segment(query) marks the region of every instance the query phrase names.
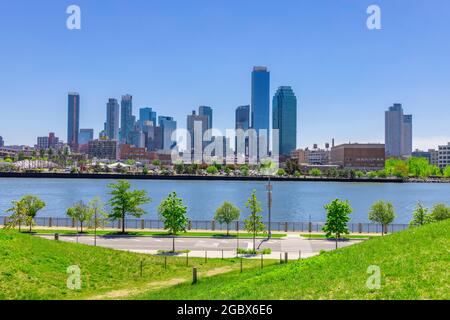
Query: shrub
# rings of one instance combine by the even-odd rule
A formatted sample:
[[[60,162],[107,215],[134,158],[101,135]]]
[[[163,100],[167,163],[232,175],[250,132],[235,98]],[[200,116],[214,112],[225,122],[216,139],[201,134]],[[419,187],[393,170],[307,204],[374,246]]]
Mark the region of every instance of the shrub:
[[[212,166],[207,167],[206,172],[209,174],[217,174],[218,172],[218,170],[216,166],[212,165]]]
[[[316,168],[314,168],[310,170],[309,173],[312,176],[321,176],[322,174],[321,170]]]

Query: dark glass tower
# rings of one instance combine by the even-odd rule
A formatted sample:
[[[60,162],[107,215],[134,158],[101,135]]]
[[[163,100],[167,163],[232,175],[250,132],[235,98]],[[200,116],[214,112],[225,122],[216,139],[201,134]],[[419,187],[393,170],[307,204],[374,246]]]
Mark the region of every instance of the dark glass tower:
[[[268,138],[270,135],[270,73],[266,67],[254,67],[252,74],[251,93],[251,127],[256,130],[257,137],[266,139],[267,147],[267,153],[269,148]],[[258,151],[260,155],[262,150]]]
[[[106,130],[106,134],[110,140],[114,140],[118,141],[119,137],[119,126],[120,108],[117,100],[112,98],[108,100],[107,107],[107,116],[105,130]]]
[[[276,92],[273,99],[273,129],[279,129],[278,139],[279,155],[289,156],[294,149],[295,151],[297,144],[297,99],[291,87],[287,86],[281,86]]]
[[[80,111],[80,97],[78,93],[68,93],[68,123],[67,130],[68,128],[67,137],[67,142],[73,151],[76,151],[78,148],[79,121]]]
[[[131,139],[130,134],[134,128],[134,122],[135,120],[132,114],[132,95],[126,95],[122,96],[121,105],[121,121],[120,136],[120,140],[122,144],[131,144]]]
[[[200,106],[199,109],[199,115],[202,116],[206,116],[208,119],[208,128],[206,129],[212,129],[213,127],[213,111],[211,107],[207,106]]]

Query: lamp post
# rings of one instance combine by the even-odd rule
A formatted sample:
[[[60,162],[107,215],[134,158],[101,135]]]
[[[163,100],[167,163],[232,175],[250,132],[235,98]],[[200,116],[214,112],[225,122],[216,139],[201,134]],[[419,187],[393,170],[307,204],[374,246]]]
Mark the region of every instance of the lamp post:
[[[269,240],[272,236],[271,227],[271,216],[272,198],[272,183],[271,185],[270,175],[268,178],[268,184],[266,188],[267,188],[268,196],[268,236]]]

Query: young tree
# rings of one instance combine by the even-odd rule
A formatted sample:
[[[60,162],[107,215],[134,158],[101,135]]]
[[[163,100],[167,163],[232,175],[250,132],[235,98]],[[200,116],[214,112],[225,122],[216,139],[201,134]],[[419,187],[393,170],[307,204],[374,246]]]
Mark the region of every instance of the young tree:
[[[111,184],[107,186],[113,190],[109,194],[112,196],[108,203],[111,207],[111,212],[108,216],[111,220],[116,220],[120,219],[122,222],[122,233],[125,233],[125,221],[126,215],[130,215],[138,218],[142,216],[145,212],[140,206],[151,202],[151,198],[147,197],[147,192],[144,190],[136,190],[130,191],[131,186],[128,181],[120,180],[115,184]]]
[[[83,233],[83,225],[91,220],[93,212],[90,209],[83,201],[79,201],[72,207],[67,209],[66,215],[78,222],[80,222],[81,233]]]
[[[240,209],[231,203],[226,201],[216,211],[214,219],[220,223],[225,223],[227,226],[227,237],[229,234],[229,227],[230,223],[234,221],[239,220],[240,216]]]
[[[389,202],[385,202],[380,200],[373,204],[369,213],[369,220],[373,222],[378,223],[382,225],[382,235],[384,235],[388,225],[393,222],[396,216],[393,205]]]
[[[187,207],[183,205],[182,199],[177,197],[177,193],[173,192],[166,198],[162,201],[158,208],[158,212],[161,218],[164,223],[164,228],[169,231],[170,234],[173,235],[173,246],[172,251],[175,252],[175,237],[178,232],[185,232],[188,221],[187,214]]]
[[[428,213],[428,208],[424,207],[422,203],[418,202],[415,209],[413,213],[413,218],[410,223],[410,226],[421,226],[427,224],[431,222],[431,218],[429,214]]]
[[[88,203],[88,207],[91,212],[91,218],[90,218],[88,227],[92,229],[92,228],[96,229],[100,227],[104,227],[105,226],[108,219],[108,215],[106,211],[104,210],[105,206],[104,202],[99,198],[101,197],[95,197]]]
[[[448,207],[444,204],[440,203],[441,204],[436,204],[433,208],[430,216],[431,216],[432,221],[441,221],[450,218],[450,207]]]
[[[260,203],[257,199],[256,194],[256,190],[253,191],[249,199],[247,200],[246,205],[247,208],[250,209],[250,214],[247,219],[244,220],[245,230],[253,235],[253,251],[256,251],[256,237],[258,233],[265,231],[265,226],[262,221],[262,217],[259,213],[263,211],[262,210]]]
[[[323,227],[323,231],[326,232],[326,237],[329,238],[334,237],[336,242],[336,250],[338,247],[338,239],[344,234],[349,234],[348,225],[349,218],[349,214],[353,211],[348,201],[343,201],[336,199],[330,203],[324,206],[327,212],[327,220],[325,226]]]
[[[32,227],[34,223],[34,219],[38,212],[46,206],[45,202],[38,198],[38,197],[31,195],[25,195],[20,201],[26,217],[25,218],[25,222],[28,227],[29,225],[29,229],[30,233],[32,231]]]
[[[8,222],[5,228],[9,229],[11,228],[15,228],[17,225],[19,228],[19,233],[21,230],[21,225],[25,223],[26,221],[26,214],[21,201],[17,201],[12,201],[12,207],[6,210],[6,212],[11,212],[12,214],[8,218]]]

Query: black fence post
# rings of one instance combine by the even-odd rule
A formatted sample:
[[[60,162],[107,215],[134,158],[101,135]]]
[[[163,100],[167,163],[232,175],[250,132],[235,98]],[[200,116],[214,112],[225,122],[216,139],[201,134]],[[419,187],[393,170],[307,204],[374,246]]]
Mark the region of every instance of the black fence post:
[[[243,270],[243,259],[241,256],[240,261],[240,271],[242,274]]]
[[[196,284],[198,282],[197,273],[197,268],[195,267],[193,267],[192,272],[193,272],[192,275],[193,277],[192,284]]]

